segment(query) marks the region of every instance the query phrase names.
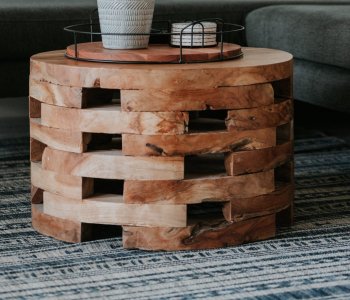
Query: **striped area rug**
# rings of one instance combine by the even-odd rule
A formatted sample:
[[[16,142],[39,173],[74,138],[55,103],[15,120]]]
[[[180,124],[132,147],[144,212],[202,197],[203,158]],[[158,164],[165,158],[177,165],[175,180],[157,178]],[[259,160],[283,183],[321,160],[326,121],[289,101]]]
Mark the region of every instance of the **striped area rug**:
[[[120,237],[79,244],[68,244],[37,234],[30,225],[28,144],[26,139],[0,140],[0,299],[200,299],[350,299],[350,147],[337,138],[321,136],[296,141],[296,223],[293,228],[280,231],[275,239],[241,246],[207,251],[165,252],[150,252],[122,249]]]

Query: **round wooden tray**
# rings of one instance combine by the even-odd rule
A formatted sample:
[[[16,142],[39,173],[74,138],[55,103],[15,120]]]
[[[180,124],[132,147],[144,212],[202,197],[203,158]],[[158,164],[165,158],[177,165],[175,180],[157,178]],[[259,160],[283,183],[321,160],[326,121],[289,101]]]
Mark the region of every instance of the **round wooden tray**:
[[[75,44],[68,46],[66,50],[66,56],[75,59],[93,61],[123,63],[128,62],[137,63],[179,63],[180,59],[180,48],[170,46],[166,44],[150,44],[148,48],[144,49],[131,49],[115,50],[103,48],[102,42],[94,42],[90,43],[83,43],[77,44],[77,57],[76,54]],[[229,43],[224,43],[221,58],[221,46],[201,48],[182,48],[182,62],[193,62],[216,61],[222,59],[231,59],[239,57],[242,55],[241,46]]]

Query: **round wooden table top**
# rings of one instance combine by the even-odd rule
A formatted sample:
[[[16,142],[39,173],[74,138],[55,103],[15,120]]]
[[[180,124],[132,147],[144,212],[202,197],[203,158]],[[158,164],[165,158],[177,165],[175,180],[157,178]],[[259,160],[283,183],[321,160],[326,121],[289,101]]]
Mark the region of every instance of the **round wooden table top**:
[[[182,64],[120,64],[77,61],[65,57],[65,50],[60,50],[37,54],[31,57],[31,80],[45,81],[60,85],[80,87],[97,87],[115,89],[169,89],[174,90],[214,88],[222,86],[235,86],[248,85],[269,82],[289,78],[292,73],[293,58],[291,54],[279,50],[260,48],[249,48],[242,48],[243,57],[237,59],[217,62]]]
[[[148,48],[144,49],[129,49],[117,50],[107,49],[103,47],[102,42],[94,42],[92,43],[83,43],[77,44],[77,57],[80,59],[107,61],[116,62],[143,62],[166,63],[179,62],[180,58],[180,48],[176,47],[171,47],[166,44],[150,44]],[[221,55],[221,48],[219,45],[215,47],[195,48],[182,48],[182,60],[186,62],[199,61],[211,61],[218,60]],[[223,45],[222,54],[224,58],[236,57],[241,55],[241,46],[235,44],[225,43]],[[66,52],[67,56],[71,58],[76,58],[75,50],[75,46],[74,44],[67,47]]]

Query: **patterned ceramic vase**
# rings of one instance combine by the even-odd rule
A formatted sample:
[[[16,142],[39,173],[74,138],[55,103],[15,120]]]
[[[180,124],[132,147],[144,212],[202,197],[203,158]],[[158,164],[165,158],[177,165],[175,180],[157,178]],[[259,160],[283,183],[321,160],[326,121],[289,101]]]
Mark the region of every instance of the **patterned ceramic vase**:
[[[156,0],[97,0],[100,23],[102,33],[150,33],[152,23],[155,1]],[[102,35],[103,47],[110,49],[134,49],[147,48],[149,41],[149,35]]]

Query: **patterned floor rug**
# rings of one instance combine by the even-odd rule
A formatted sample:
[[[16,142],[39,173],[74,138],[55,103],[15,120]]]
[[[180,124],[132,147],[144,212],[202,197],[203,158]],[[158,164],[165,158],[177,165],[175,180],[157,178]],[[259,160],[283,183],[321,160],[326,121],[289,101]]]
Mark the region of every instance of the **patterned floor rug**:
[[[323,136],[296,140],[296,222],[293,228],[280,231],[275,239],[241,246],[207,251],[165,252],[150,252],[122,249],[120,237],[79,244],[68,244],[37,234],[30,225],[28,144],[26,139],[12,139],[0,141],[0,299],[207,299],[350,299],[350,147],[337,138]]]

